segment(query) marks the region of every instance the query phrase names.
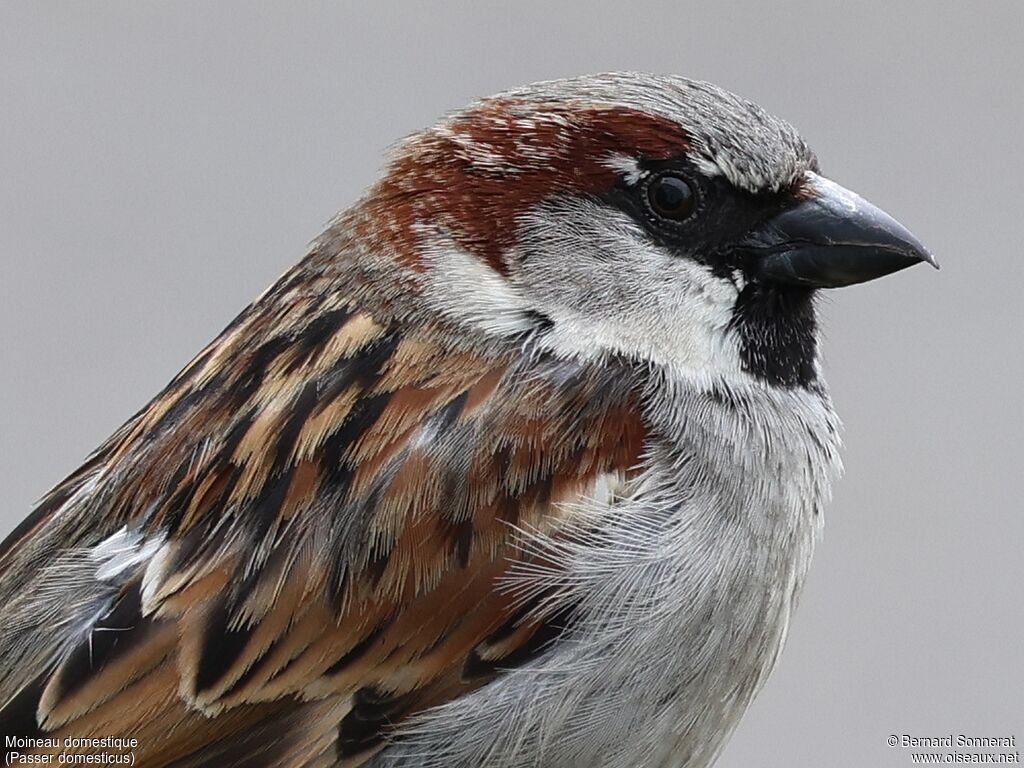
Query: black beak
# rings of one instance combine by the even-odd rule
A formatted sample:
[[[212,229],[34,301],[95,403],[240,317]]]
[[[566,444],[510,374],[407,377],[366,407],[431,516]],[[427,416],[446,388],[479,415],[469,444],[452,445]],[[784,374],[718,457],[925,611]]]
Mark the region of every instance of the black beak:
[[[938,268],[938,264],[923,244],[893,218],[854,193],[816,174],[807,173],[808,197],[780,212],[765,222],[744,241],[743,248],[756,258],[751,270],[762,282],[820,288],[840,287],[872,280],[924,261]]]

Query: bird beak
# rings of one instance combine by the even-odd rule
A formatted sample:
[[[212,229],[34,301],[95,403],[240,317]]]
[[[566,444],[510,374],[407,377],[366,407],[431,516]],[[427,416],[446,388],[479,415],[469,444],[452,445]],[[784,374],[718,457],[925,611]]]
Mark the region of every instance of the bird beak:
[[[744,249],[757,257],[752,271],[764,282],[818,288],[833,288],[869,281],[924,261],[938,268],[938,264],[924,245],[903,226],[883,211],[849,190],[810,171],[806,175],[806,189],[808,196],[765,221],[745,240]]]

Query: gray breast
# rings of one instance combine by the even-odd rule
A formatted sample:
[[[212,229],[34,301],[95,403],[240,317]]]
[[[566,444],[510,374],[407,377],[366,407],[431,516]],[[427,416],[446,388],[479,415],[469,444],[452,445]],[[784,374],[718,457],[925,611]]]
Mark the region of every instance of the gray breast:
[[[649,416],[655,431],[644,471],[614,504],[594,504],[587,511],[591,526],[572,544],[552,549],[565,567],[557,585],[559,598],[578,605],[575,628],[527,666],[509,672],[484,688],[419,717],[402,730],[397,741],[373,760],[372,766],[535,768],[698,768],[709,765],[775,664],[813,549],[831,479],[839,472],[837,420],[825,396],[803,390],[772,390],[756,386],[715,396],[684,384],[652,399]]]

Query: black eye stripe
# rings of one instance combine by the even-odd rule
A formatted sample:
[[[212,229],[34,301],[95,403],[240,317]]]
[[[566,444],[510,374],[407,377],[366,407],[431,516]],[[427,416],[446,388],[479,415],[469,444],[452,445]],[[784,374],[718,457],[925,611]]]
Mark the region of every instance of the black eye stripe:
[[[623,176],[613,189],[599,197],[603,202],[626,213],[643,228],[648,237],[673,256],[692,259],[710,267],[723,279],[731,277],[734,270],[745,271],[749,265],[748,254],[735,246],[760,222],[792,202],[793,190],[756,194],[735,189],[723,176],[708,177],[684,157],[670,160],[639,160],[640,176]],[[688,215],[675,218],[659,213],[655,205],[667,211],[683,211],[687,209],[682,199],[669,198],[668,193],[679,193],[681,198],[691,191],[692,209]],[[671,187],[661,190],[666,196],[656,195],[655,184],[667,179]]]

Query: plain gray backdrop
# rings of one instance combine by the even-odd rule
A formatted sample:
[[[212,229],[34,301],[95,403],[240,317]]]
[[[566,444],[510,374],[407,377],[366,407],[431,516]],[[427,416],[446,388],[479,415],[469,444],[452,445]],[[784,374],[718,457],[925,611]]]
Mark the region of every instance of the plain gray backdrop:
[[[30,511],[35,501],[154,393],[253,297],[299,257],[327,220],[373,180],[388,144],[474,98],[530,81],[620,68],[705,78],[746,96],[795,123],[816,150],[825,173],[891,212],[930,246],[944,267],[940,273],[922,266],[873,283],[833,292],[824,306],[826,372],[845,425],[847,475],[838,485],[814,567],[780,665],[721,758],[720,767],[908,766],[910,751],[886,746],[889,734],[1024,736],[1022,444],[1021,382],[1024,377],[1021,242],[1024,12],[1019,3],[627,2],[294,3],[136,2],[4,2],[0,8],[0,433],[3,534]]]

